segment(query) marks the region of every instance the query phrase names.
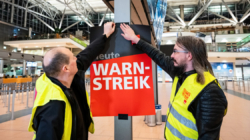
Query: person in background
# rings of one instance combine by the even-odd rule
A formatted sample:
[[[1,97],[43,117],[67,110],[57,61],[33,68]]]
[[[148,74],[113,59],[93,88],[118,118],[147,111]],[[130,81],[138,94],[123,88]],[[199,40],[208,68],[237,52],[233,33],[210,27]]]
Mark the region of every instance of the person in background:
[[[208,140],[219,140],[222,122],[227,110],[227,99],[216,78],[214,77],[212,68],[210,63],[209,63],[206,49],[206,45],[204,41],[196,37],[190,36],[178,37],[171,56],[167,56],[163,53],[135,35],[134,31],[127,25],[121,23],[120,27],[123,32],[121,35],[126,39],[135,43],[137,48],[143,51],[158,65],[172,77],[173,82],[170,100],[167,112],[167,118],[165,128],[165,138],[168,140],[185,140],[189,139]]]
[[[45,73],[36,81],[36,89],[37,93],[36,95],[28,130],[35,133],[33,139],[40,140],[88,140],[88,131],[94,134],[94,125],[89,105],[88,94],[85,87],[85,72],[98,55],[103,51],[107,38],[115,31],[115,25],[112,21],[104,24],[104,33],[76,56],[76,58],[68,48],[56,48],[49,51],[45,54],[43,62],[43,69]]]

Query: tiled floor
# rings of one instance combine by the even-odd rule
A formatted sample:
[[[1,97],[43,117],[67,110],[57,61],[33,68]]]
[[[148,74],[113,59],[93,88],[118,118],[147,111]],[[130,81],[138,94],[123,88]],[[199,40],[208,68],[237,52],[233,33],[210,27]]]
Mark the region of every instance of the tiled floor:
[[[243,91],[243,89],[239,90],[235,84],[235,91],[237,92],[232,92],[233,88],[232,87],[232,83],[228,83],[229,88],[228,92],[225,91],[228,101],[228,112],[224,119],[223,124],[221,130],[221,140],[249,140],[250,138],[249,133],[250,135],[250,102],[249,98],[250,94],[247,87],[248,83],[245,84],[246,91]],[[26,140],[31,139],[33,134],[27,131],[28,123],[31,115],[28,115],[23,117],[15,119],[14,121],[10,121],[2,123],[0,123],[0,136],[1,140],[8,140],[12,139],[19,140]],[[164,128],[164,124],[153,127],[148,127],[144,122],[144,116],[133,117],[133,140],[164,140],[163,134]],[[90,134],[89,140],[114,140],[114,117],[95,117],[94,119],[96,131],[95,134]],[[169,100],[171,87],[170,82],[165,84],[159,84],[158,89],[159,87],[159,103],[162,104],[162,113],[165,114]]]

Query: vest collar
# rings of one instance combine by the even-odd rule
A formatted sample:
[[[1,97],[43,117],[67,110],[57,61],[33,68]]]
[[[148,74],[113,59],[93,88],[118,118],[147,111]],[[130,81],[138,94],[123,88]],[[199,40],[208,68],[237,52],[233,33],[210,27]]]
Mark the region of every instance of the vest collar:
[[[182,84],[188,76],[189,76],[196,73],[196,70],[190,70],[192,71],[185,72],[182,74],[178,76],[179,80],[180,81],[178,81],[181,86]]]
[[[57,79],[56,78],[47,76],[51,81],[53,83],[57,85],[64,91],[68,88],[65,86]]]

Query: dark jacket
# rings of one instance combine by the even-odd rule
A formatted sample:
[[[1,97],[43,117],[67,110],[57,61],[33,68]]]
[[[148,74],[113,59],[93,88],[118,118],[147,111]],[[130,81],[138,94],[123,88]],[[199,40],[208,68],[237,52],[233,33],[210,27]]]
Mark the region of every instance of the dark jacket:
[[[86,93],[85,82],[85,73],[91,64],[99,54],[103,51],[105,45],[106,39],[107,41],[106,35],[102,35],[102,36],[98,38],[90,44],[87,48],[80,52],[77,56],[77,63],[78,71],[73,80],[70,89],[68,89],[60,83],[57,79],[50,77],[49,78],[54,84],[58,85],[62,89],[69,101],[71,105],[72,109],[72,127],[71,140],[88,140],[88,128],[91,122],[93,121],[90,116],[90,110],[87,101],[85,91]],[[63,101],[59,101],[53,100],[43,106],[37,108],[33,121],[34,124],[33,127],[36,131],[36,140],[60,140],[63,134],[65,111],[65,104]]]
[[[199,140],[219,140],[220,133],[220,129],[222,124],[223,116],[224,118],[224,113],[227,107],[227,100],[223,91],[216,83],[215,81],[206,86],[199,94],[190,105],[188,109],[193,115],[196,120],[197,127],[199,136]],[[174,69],[173,71],[174,66],[173,62],[170,56],[167,56],[163,53],[146,42],[142,40],[140,40],[136,46],[138,48],[142,50],[158,65],[172,77],[173,80],[176,75]],[[179,81],[178,81],[176,93],[183,82],[188,76],[197,72],[193,71],[186,72],[183,74],[179,76]]]

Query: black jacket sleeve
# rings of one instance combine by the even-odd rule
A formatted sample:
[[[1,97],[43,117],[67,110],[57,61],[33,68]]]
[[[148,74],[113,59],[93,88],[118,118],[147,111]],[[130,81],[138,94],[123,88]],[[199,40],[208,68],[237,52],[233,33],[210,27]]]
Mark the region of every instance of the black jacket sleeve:
[[[33,123],[33,127],[36,132],[36,140],[61,140],[63,133],[64,130],[65,104],[63,101],[50,101],[50,102],[43,106],[38,107],[34,116]]]
[[[227,100],[223,91],[214,81],[207,86],[206,86],[200,94],[198,98],[191,104],[190,109],[190,110],[193,114],[196,120],[199,136],[198,140],[219,140],[220,135],[220,131],[225,111],[227,107]]]
[[[105,43],[107,39],[106,35],[102,35],[102,36],[93,41],[93,42],[76,56],[77,58],[77,64],[78,70],[86,71],[89,67],[91,64],[95,59],[103,50],[105,47]]]
[[[141,39],[140,40],[137,44],[136,47],[140,49],[144,52],[159,66],[173,78],[174,78],[173,67],[174,66],[173,61],[172,61],[170,56],[167,56],[162,52],[148,43]]]

